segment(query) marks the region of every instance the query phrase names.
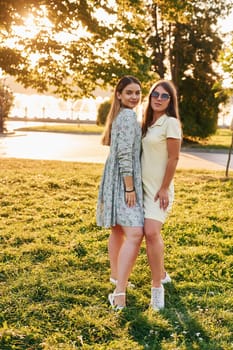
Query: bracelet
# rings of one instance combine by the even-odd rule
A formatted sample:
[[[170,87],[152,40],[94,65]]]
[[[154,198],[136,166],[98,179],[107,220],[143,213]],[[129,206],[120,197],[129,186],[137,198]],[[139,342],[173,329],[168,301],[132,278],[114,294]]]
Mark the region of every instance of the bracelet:
[[[126,194],[127,193],[131,193],[135,191],[135,187],[134,186],[132,190],[127,190],[125,189]]]

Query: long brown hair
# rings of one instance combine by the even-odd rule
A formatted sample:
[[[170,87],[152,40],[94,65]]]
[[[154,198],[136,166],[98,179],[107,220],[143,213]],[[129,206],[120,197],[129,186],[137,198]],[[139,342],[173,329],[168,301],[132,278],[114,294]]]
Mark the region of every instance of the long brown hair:
[[[102,140],[101,140],[103,145],[110,145],[111,141],[111,132],[112,124],[113,122],[120,110],[121,106],[120,100],[117,97],[117,93],[122,93],[122,92],[126,86],[132,83],[136,83],[137,84],[141,87],[141,85],[140,81],[136,78],[132,76],[123,76],[119,81],[116,86],[114,92],[112,104],[106,120],[106,124],[105,129],[103,133]]]
[[[153,111],[151,107],[151,94],[158,86],[162,86],[170,96],[170,100],[167,108],[166,113],[169,117],[173,117],[178,119],[180,120],[178,105],[177,92],[175,87],[172,81],[166,80],[159,80],[158,82],[154,83],[150,90],[145,110],[142,121],[142,134],[143,138],[146,135],[148,128],[151,124],[153,120]]]

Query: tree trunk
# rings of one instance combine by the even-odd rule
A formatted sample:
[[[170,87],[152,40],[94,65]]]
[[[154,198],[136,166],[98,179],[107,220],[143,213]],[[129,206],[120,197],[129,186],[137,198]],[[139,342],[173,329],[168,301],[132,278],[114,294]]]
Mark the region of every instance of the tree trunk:
[[[0,107],[0,133],[3,133],[4,129],[4,123],[3,112],[1,104]]]
[[[229,167],[230,163],[232,150],[233,146],[233,131],[232,134],[232,138],[230,148],[229,150],[227,163],[226,168],[225,176],[228,178]]]

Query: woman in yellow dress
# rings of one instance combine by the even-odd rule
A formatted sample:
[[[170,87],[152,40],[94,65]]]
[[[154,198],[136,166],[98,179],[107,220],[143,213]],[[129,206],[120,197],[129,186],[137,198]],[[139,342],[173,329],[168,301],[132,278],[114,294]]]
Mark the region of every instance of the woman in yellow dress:
[[[142,125],[142,154],[141,159],[143,190],[144,212],[144,231],[146,242],[148,262],[150,266],[152,278],[151,299],[151,305],[154,310],[158,310],[164,308],[164,291],[163,284],[170,281],[169,275],[165,272],[164,265],[164,245],[161,233],[162,226],[172,206],[174,198],[174,188],[173,179],[178,161],[181,144],[181,129],[176,90],[172,82],[165,80],[160,80],[152,86],[143,118]]]

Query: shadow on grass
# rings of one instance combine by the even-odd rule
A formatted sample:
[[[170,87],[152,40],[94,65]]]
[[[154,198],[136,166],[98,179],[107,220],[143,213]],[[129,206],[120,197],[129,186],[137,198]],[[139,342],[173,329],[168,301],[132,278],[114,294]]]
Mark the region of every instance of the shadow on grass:
[[[187,307],[183,302],[174,284],[173,283],[166,287],[168,296],[168,300],[166,308],[159,312],[153,311],[148,308],[138,307],[126,309],[122,314],[121,319],[122,326],[128,324],[129,334],[135,341],[146,349],[154,350],[167,349],[183,349],[194,350],[198,349],[215,350],[224,350],[216,341],[211,339],[207,331],[202,326],[193,316]],[[131,301],[130,304],[135,304],[136,302],[134,297],[130,297]]]

